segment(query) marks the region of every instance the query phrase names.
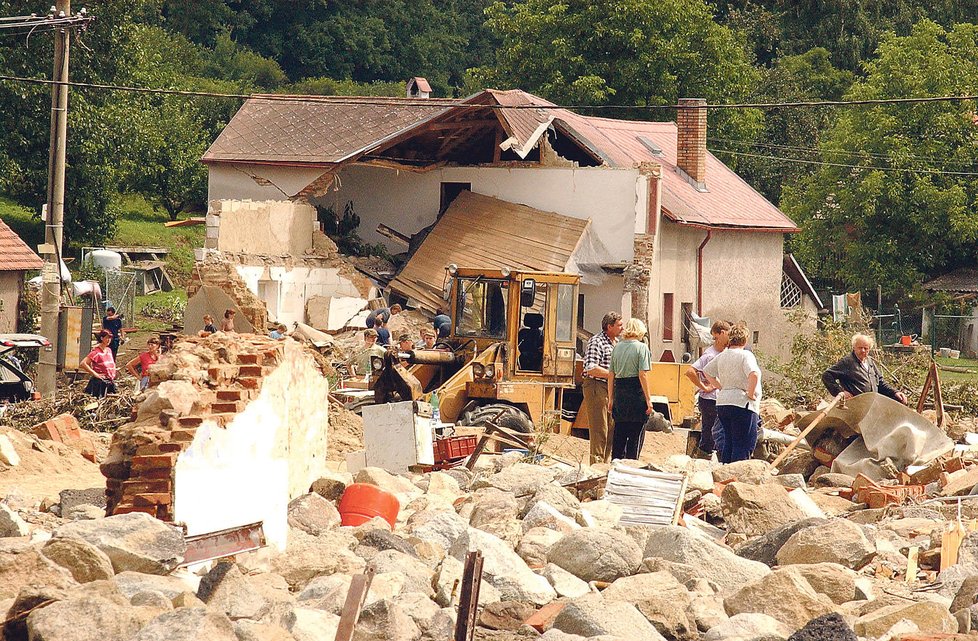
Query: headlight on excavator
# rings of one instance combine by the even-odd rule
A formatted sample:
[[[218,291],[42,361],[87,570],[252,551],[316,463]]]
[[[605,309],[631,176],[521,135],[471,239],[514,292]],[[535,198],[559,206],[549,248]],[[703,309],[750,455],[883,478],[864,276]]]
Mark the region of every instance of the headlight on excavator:
[[[490,364],[485,367],[485,377],[489,379],[495,379],[495,364]]]
[[[382,370],[384,365],[383,358],[379,356],[371,356],[371,366],[374,372],[378,372]]]
[[[481,363],[473,363],[472,366],[473,373],[473,377],[477,379],[482,378],[485,374],[485,366]]]

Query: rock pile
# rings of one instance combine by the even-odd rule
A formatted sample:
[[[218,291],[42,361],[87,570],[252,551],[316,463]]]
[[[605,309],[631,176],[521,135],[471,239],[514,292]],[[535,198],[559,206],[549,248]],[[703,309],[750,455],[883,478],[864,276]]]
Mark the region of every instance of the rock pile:
[[[896,507],[854,510],[841,516],[814,516],[810,505],[754,461],[725,466],[673,456],[666,467],[686,470],[691,480],[687,504],[713,495],[719,503],[710,520],[727,528],[726,539],[740,543],[732,548],[719,541],[725,530],[708,526],[618,526],[616,507],[600,500],[581,503],[564,485],[600,472],[530,465],[509,454],[483,457],[474,472],[458,469],[404,477],[367,467],[355,476],[333,472],[289,504],[289,538],[285,552],[266,549],[209,564],[195,573],[180,567],[186,544],[180,529],[138,512],[91,519],[91,511],[71,510],[81,520],[55,519],[47,531],[5,505],[0,513],[7,537],[0,539],[0,605],[5,613],[4,639],[130,641],[205,639],[216,641],[332,641],[354,576],[372,566],[375,574],[353,637],[357,641],[443,641],[452,638],[465,559],[474,550],[484,557],[476,639],[564,641],[792,641],[937,638],[970,631],[978,619],[978,532],[966,535],[959,563],[942,572],[928,590],[926,562],[919,583],[905,581],[910,554],[922,559],[939,547],[947,523],[944,508]],[[378,518],[356,527],[343,526],[336,506],[346,484],[371,483],[397,496],[401,507],[395,527]],[[721,488],[710,490],[704,473]]]

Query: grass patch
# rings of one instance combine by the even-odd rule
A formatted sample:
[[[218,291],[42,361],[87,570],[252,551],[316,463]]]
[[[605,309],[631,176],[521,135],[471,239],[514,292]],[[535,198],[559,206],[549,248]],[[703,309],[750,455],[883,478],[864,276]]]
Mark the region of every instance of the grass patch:
[[[959,372],[942,369],[940,375],[942,381],[955,382],[978,382],[978,360],[962,358],[956,359],[942,357],[938,356],[935,359],[940,366],[944,367],[967,368],[970,372]]]
[[[163,226],[169,219],[164,211],[154,209],[150,203],[139,195],[121,195],[115,199],[112,206],[117,210],[117,229],[114,236],[107,244],[121,246],[153,246],[164,247],[169,250],[166,260],[166,268],[176,287],[183,288],[189,281],[194,265],[193,248],[203,246],[205,231],[204,225],[168,228]]]
[[[30,248],[36,251],[38,245],[44,242],[44,226],[40,218],[33,218],[35,212],[5,197],[0,197],[0,219],[19,235]]]
[[[183,311],[188,300],[185,289],[176,289],[170,292],[160,292],[136,297],[135,304],[137,319],[137,326],[143,331],[170,331],[174,324],[182,325],[183,319]]]

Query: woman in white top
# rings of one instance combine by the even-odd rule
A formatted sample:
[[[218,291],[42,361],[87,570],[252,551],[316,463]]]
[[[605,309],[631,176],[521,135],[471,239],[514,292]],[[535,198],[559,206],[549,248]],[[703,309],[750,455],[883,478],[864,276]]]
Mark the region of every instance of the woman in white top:
[[[707,364],[702,372],[717,389],[716,404],[718,422],[715,447],[721,463],[750,459],[756,445],[759,426],[759,405],[761,397],[761,372],[753,353],[744,349],[749,331],[748,327],[737,325],[730,330],[728,348]]]

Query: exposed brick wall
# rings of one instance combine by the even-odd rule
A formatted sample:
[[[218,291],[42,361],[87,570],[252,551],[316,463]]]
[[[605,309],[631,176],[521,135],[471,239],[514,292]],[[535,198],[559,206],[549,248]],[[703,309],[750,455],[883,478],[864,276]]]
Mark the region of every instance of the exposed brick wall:
[[[181,339],[170,353],[166,354],[152,371],[151,382],[155,387],[166,381],[187,381],[195,393],[190,407],[160,409],[159,398],[151,395],[135,413],[134,420],[119,429],[113,437],[110,454],[100,468],[106,477],[107,515],[141,511],[163,520],[172,520],[174,470],[178,455],[190,446],[198,429],[208,419],[223,428],[260,393],[263,378],[272,372],[283,359],[285,344],[262,336],[218,334],[207,338],[190,337]]]
[[[690,107],[702,107],[707,104],[705,100],[694,98],[685,98],[678,101],[680,107],[677,111],[678,143],[677,150],[677,164],[695,183],[706,183],[706,164],[707,110],[703,108],[683,108],[683,106]]]
[[[220,260],[207,260],[196,263],[189,283],[187,288],[188,298],[192,298],[203,285],[213,285],[219,287],[235,302],[241,313],[246,317],[253,327],[260,331],[264,330],[268,324],[268,314],[266,304],[252,292],[247,286],[231,263]],[[222,319],[216,318],[215,323],[219,325]],[[194,322],[199,322],[199,319],[190,319]]]
[[[634,258],[632,264],[625,269],[624,276],[624,291],[631,294],[631,305],[630,316],[643,321],[651,329],[649,314],[649,294],[651,282],[655,238],[653,234],[636,234],[634,241]]]

